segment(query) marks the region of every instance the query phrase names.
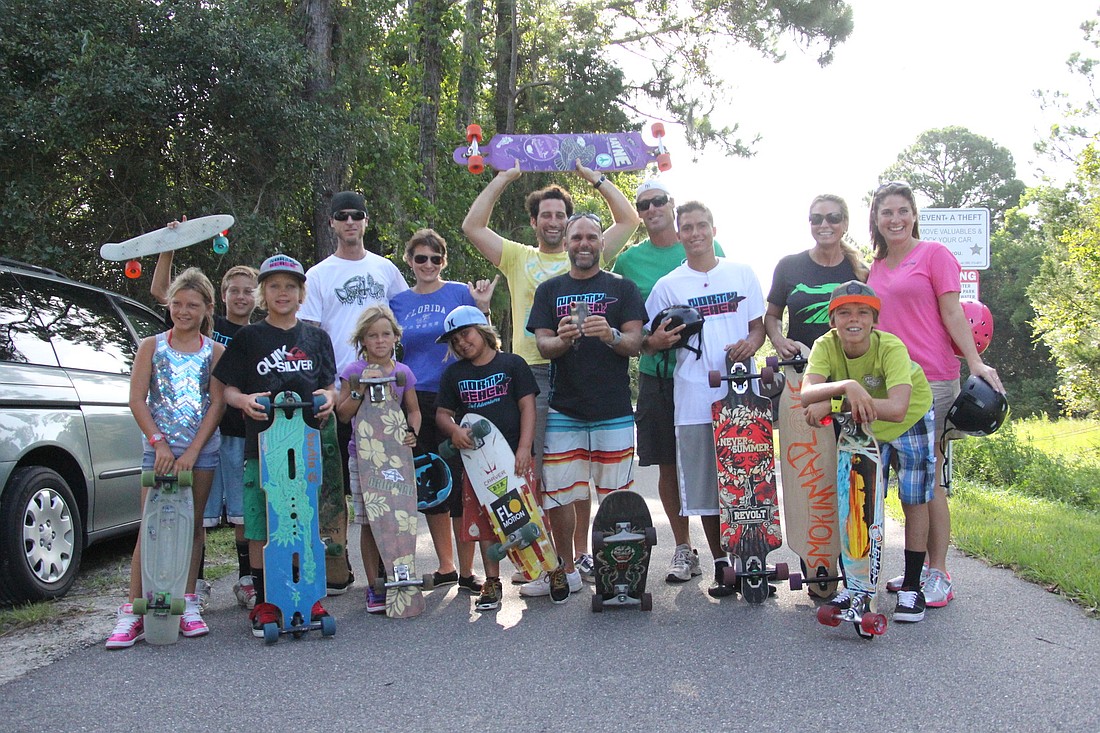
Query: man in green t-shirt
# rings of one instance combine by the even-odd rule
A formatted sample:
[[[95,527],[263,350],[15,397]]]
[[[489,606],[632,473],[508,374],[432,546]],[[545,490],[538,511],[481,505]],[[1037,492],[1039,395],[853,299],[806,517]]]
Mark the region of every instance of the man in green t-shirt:
[[[894,614],[895,621],[918,622],[924,618],[926,602],[919,582],[927,548],[928,509],[935,487],[934,418],[931,389],[921,367],[910,359],[908,350],[898,337],[875,328],[882,305],[872,288],[856,279],[835,287],[829,302],[830,331],[813,343],[800,394],[808,423],[816,428],[831,411],[830,399],[843,397],[855,421],[869,427],[881,446],[882,480],[886,482],[892,458],[897,457],[899,493],[905,519],[905,571]],[[850,599],[845,588],[829,604],[844,608]]]
[[[678,488],[673,401],[674,393],[672,373],[677,362],[673,352],[646,355],[643,351],[639,363],[639,392],[635,420],[637,424],[637,450],[640,466],[658,465],[659,469],[658,488],[661,501],[671,527],[676,545],[666,579],[670,583],[685,582],[701,574],[698,553],[691,547],[688,518],[680,514],[680,497]],[[648,298],[655,283],[684,262],[686,255],[676,228],[675,203],[669,190],[659,178],[642,182],[636,193],[636,209],[649,234],[647,239],[623,251],[614,262],[612,271],[634,281],[644,299]],[[721,246],[714,242],[715,255],[724,256]]]

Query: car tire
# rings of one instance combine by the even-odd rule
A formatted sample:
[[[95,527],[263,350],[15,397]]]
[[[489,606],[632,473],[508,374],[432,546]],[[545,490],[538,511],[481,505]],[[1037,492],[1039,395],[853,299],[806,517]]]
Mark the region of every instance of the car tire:
[[[61,475],[51,469],[39,466],[18,468],[13,472],[0,502],[0,600],[11,604],[62,597],[72,586],[79,569],[83,546],[82,517],[71,490]]]

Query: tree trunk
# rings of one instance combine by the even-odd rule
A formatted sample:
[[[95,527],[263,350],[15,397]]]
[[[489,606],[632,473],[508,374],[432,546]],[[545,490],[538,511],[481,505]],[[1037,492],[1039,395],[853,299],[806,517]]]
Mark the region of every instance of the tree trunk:
[[[496,0],[495,10],[496,18],[496,34],[494,67],[495,83],[494,116],[496,132],[514,132],[515,119],[514,96],[517,63],[516,12],[516,0]]]
[[[420,67],[422,71],[420,100],[417,121],[419,130],[418,149],[421,166],[421,182],[425,197],[433,206],[437,200],[438,138],[439,102],[442,84],[442,48],[443,16],[447,8],[444,0],[420,0],[418,10],[414,17],[419,16],[421,29],[419,45]]]
[[[464,131],[467,125],[477,121],[476,99],[481,68],[479,53],[484,9],[484,0],[468,0],[465,9],[465,22],[458,85],[455,126],[457,130]]]

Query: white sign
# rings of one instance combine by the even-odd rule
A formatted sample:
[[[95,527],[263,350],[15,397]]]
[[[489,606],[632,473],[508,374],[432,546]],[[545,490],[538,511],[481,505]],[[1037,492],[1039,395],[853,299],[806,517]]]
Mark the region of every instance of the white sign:
[[[960,300],[970,300],[979,301],[979,271],[963,269],[960,275],[961,288],[960,293]]]
[[[990,219],[988,209],[982,208],[968,209],[940,209],[928,208],[920,211],[919,219],[920,239],[941,242],[954,254],[963,268],[968,269],[981,270],[990,268]]]

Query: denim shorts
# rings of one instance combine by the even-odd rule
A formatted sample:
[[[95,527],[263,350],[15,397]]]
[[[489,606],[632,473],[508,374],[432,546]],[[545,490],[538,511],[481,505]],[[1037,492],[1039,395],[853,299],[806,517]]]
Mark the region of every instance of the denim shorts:
[[[243,482],[245,437],[222,436],[219,454],[220,458],[211,489],[205,508],[203,522],[205,527],[217,527],[224,513],[230,524],[237,525],[243,524]]]

